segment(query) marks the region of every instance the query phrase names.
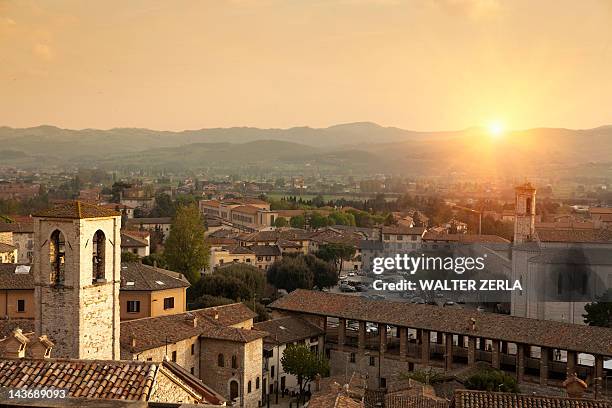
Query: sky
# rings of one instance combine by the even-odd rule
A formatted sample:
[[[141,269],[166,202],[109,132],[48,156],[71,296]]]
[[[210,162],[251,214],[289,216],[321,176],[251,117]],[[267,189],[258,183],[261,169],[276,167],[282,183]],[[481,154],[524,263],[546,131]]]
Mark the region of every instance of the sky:
[[[0,126],[27,127],[46,124],[75,129],[129,127],[175,130],[239,126],[282,128],[297,126],[324,127],[341,123],[367,121],[414,130],[455,130],[495,123],[514,130],[535,127],[591,128],[612,123],[612,0],[227,0],[169,1],[141,0],[67,1],[0,0]]]

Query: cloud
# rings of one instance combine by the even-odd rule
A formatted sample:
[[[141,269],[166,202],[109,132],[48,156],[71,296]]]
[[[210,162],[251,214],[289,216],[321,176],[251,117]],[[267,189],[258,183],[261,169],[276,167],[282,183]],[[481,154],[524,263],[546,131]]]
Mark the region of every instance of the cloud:
[[[54,54],[53,49],[49,46],[45,44],[38,43],[34,45],[33,50],[34,55],[44,60],[52,60],[54,56]]]

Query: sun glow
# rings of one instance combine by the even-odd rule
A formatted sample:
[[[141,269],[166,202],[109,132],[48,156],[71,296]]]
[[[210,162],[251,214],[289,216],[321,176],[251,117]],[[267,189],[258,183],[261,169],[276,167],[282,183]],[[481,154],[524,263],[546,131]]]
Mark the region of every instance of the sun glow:
[[[488,124],[487,128],[489,135],[493,138],[497,138],[502,137],[505,132],[505,127],[503,123],[499,121],[493,121]]]

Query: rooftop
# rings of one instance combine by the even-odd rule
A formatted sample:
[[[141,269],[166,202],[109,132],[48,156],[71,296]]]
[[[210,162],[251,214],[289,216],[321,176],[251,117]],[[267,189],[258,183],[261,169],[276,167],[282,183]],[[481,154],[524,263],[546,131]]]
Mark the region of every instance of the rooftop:
[[[82,219],[110,217],[121,216],[121,213],[114,210],[76,200],[56,203],[53,207],[34,214],[35,217],[48,218]]]
[[[456,408],[554,408],[612,408],[612,401],[597,400],[589,399],[577,399],[573,398],[531,395],[482,391],[464,390],[459,390],[455,392],[451,407]]]
[[[121,290],[138,291],[150,291],[190,287],[190,283],[181,274],[152,266],[147,265],[137,262],[131,262],[127,263],[123,263],[121,267]]]
[[[465,335],[495,339],[524,344],[570,350],[604,356],[612,356],[612,329],[608,328],[578,325],[554,321],[524,318],[465,309],[446,308],[430,305],[411,304],[402,302],[373,300],[362,297],[298,289],[272,303],[270,307],[274,309],[309,314],[358,320]],[[476,323],[472,329],[472,318]]]
[[[261,322],[254,324],[254,328],[269,333],[269,334],[265,339],[266,343],[284,344],[293,342],[324,334],[324,331],[315,325],[297,317],[290,316]]]

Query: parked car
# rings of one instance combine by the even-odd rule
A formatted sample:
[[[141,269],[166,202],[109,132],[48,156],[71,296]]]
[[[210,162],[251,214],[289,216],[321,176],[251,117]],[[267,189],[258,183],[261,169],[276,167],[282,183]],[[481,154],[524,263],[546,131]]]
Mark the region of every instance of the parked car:
[[[355,284],[355,289],[359,292],[366,292],[368,290],[366,286],[362,284],[357,284],[356,286]]]
[[[340,290],[343,292],[356,292],[356,289],[353,287],[347,284],[341,284],[340,286]]]

